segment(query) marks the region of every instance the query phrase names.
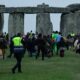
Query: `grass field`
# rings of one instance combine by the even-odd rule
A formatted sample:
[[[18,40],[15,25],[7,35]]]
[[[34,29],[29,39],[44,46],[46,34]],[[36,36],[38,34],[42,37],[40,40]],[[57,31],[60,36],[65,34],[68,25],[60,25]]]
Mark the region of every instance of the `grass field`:
[[[65,53],[65,57],[64,58],[60,58],[60,57],[55,55],[54,57],[47,59],[49,58],[45,58],[44,62],[43,60],[42,62],[41,57],[37,60],[35,60],[34,56],[33,58],[29,58],[26,54],[25,57],[23,58],[22,65],[22,69],[23,73],[19,73],[17,72],[14,74],[12,74],[11,69],[15,63],[15,59],[14,58],[8,59],[7,58],[4,60],[0,59],[0,80],[80,80],[80,56],[79,54],[75,54],[75,53],[70,51],[66,51]]]

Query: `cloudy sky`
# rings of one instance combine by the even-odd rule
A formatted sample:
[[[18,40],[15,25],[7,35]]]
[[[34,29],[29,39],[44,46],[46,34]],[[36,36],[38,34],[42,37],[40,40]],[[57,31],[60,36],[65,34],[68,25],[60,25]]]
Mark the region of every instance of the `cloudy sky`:
[[[27,7],[33,6],[37,6],[39,4],[46,3],[44,4],[49,4],[49,6],[54,7],[65,7],[71,4],[78,3],[80,3],[80,0],[0,0],[0,4],[2,4],[8,7],[23,7],[27,6],[25,7],[29,6]],[[33,32],[35,32],[36,24],[36,14],[26,14],[25,17],[25,23],[24,21],[25,27],[25,31],[24,29],[25,33],[31,30],[33,30]],[[58,30],[59,32],[60,22],[60,15],[62,14],[54,14],[54,13],[50,15],[52,23],[53,23],[53,28],[54,30]],[[4,30],[2,31],[7,32],[8,32],[8,15],[10,14],[4,14]]]

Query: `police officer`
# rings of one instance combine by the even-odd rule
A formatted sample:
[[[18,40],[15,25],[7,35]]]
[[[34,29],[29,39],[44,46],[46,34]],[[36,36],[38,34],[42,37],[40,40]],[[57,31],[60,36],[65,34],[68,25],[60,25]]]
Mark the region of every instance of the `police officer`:
[[[18,72],[22,73],[20,72],[22,72],[21,68],[21,64],[22,58],[24,54],[24,49],[23,42],[24,42],[22,38],[20,33],[18,33],[17,36],[16,36],[12,39],[13,45],[14,46],[13,49],[14,57],[15,57],[17,61],[16,65],[12,68],[12,73],[15,73],[15,71],[18,67]]]

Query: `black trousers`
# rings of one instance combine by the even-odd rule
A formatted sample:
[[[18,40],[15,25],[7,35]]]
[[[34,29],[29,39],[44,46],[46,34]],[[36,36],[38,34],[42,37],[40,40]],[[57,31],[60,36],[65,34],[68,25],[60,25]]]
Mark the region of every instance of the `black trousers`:
[[[23,55],[23,53],[14,53],[14,56],[17,62],[13,68],[14,71],[14,73],[17,68],[19,73],[20,72],[22,71],[21,68],[21,63]]]
[[[42,60],[44,60],[45,52],[45,48],[44,47],[40,47],[38,46],[37,54],[36,55],[36,60],[39,56],[41,50],[42,56]]]

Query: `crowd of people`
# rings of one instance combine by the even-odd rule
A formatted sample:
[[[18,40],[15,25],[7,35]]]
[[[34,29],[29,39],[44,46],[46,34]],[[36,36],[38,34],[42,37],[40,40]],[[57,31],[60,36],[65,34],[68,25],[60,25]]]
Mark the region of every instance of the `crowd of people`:
[[[0,53],[2,50],[2,55],[4,60],[5,59],[5,55],[6,51],[4,51],[8,48],[9,48],[10,54],[8,54],[7,58],[11,58],[13,54],[17,62],[13,68],[12,69],[12,73],[16,73],[15,72],[18,67],[18,72],[22,73],[20,72],[22,72],[21,67],[21,62],[23,57],[27,50],[27,52],[29,57],[35,57],[35,59],[38,59],[39,56],[43,57],[42,58],[43,61],[45,57],[48,57],[49,58],[55,55],[59,55],[60,57],[64,57],[64,53],[66,49],[67,51],[70,47],[74,47],[74,49],[76,53],[80,53],[80,36],[79,34],[75,35],[74,33],[69,34],[67,37],[64,37],[60,32],[56,31],[55,31],[50,35],[44,35],[40,33],[38,34],[34,34],[32,31],[28,33],[25,35],[20,34],[22,33],[18,33],[13,36],[12,35],[11,39],[7,33],[2,34],[4,33],[0,33]]]

